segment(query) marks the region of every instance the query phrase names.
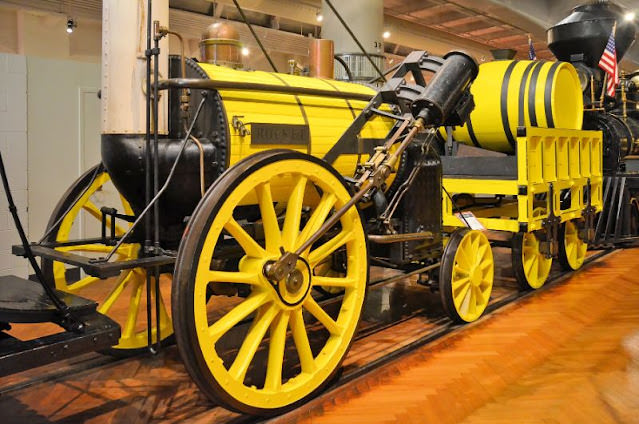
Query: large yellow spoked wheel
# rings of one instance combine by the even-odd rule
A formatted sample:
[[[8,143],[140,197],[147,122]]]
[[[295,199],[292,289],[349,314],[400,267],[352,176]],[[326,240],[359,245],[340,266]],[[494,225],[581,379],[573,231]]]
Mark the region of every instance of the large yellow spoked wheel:
[[[559,252],[558,259],[563,270],[570,271],[577,270],[583,265],[588,245],[579,236],[579,227],[575,221],[568,221],[560,226],[558,237],[559,237]]]
[[[121,325],[122,334],[118,344],[104,352],[116,356],[126,356],[142,352],[147,345],[146,296],[146,271],[142,268],[135,268],[122,271],[118,277],[109,279],[101,279],[83,274],[79,269],[73,269],[60,262],[43,259],[42,268],[46,278],[54,282],[57,289],[95,300],[99,304],[98,311],[110,317]],[[120,213],[133,214],[127,201],[116,190],[102,165],[97,165],[86,172],[66,191],[54,209],[47,226],[45,242],[64,242],[81,238],[94,238],[100,236],[102,215],[100,209],[104,206],[113,207]],[[173,334],[171,319],[163,299],[169,297],[171,275],[161,275],[160,316],[160,336],[164,341]],[[80,245],[60,247],[56,250],[93,257],[104,257],[113,247],[100,244],[85,244]],[[141,245],[133,243],[124,243],[115,254],[118,261],[129,260],[137,257]],[[127,229],[120,222],[116,226],[116,235],[122,235]],[[153,283],[152,288],[153,305],[155,303],[155,292]],[[153,333],[155,341],[156,333],[154,324]]]
[[[439,287],[443,306],[448,315],[456,322],[465,323],[477,320],[483,313],[488,305],[493,285],[494,271],[494,262],[490,242],[482,231],[463,229],[453,232],[444,250],[441,263]]]
[[[293,251],[319,229],[333,211],[349,201],[350,195],[344,180],[326,163],[310,156],[291,151],[276,150],[256,154],[243,160],[224,173],[209,190],[194,212],[179,249],[172,294],[172,302],[177,344],[187,370],[203,392],[215,402],[235,411],[260,415],[276,414],[293,407],[322,388],[337,371],[350,346],[360,318],[368,276],[368,257],[366,237],[357,207],[353,207],[317,242],[300,256],[292,273],[278,282],[265,278],[266,267],[281,256],[281,251]],[[327,259],[338,254],[345,258],[343,274],[335,276],[323,275]],[[324,302],[315,287],[342,289],[343,294]]]
[[[517,281],[521,290],[526,290],[537,289],[543,286],[548,278],[552,263],[552,258],[547,258],[540,250],[540,243],[535,233],[521,232],[515,234],[511,240],[512,244],[511,257],[513,270]]]

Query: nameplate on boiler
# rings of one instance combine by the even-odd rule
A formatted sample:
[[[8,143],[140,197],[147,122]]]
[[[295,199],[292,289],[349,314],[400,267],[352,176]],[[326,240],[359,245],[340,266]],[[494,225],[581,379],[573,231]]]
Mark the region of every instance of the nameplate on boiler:
[[[256,145],[309,145],[310,141],[310,130],[308,125],[286,124],[258,123],[250,123],[251,144]]]

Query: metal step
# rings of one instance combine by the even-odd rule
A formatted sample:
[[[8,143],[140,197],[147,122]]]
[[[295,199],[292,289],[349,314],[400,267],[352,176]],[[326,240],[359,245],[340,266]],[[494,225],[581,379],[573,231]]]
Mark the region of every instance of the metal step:
[[[0,276],[0,322],[9,323],[24,323],[55,322],[59,316],[58,311],[53,303],[44,290],[40,283],[10,275],[8,276]],[[64,292],[57,291],[58,296],[68,305],[75,316],[80,317],[90,314],[95,313],[97,304],[93,301]]]
[[[96,311],[96,303],[91,300],[58,291],[59,296],[70,308],[73,314],[85,324],[81,332],[62,331],[58,333],[30,340],[20,340],[3,331],[0,332],[0,377],[96,350],[102,350],[117,344],[120,334],[120,327],[116,322]],[[60,317],[57,310],[39,283],[14,276],[0,276],[0,329],[5,330],[11,329],[9,323],[26,323],[57,322]]]
[[[34,255],[43,258],[61,262],[82,268],[89,275],[101,278],[107,278],[117,276],[124,269],[128,269],[140,267],[145,268],[174,264],[176,257],[165,255],[145,257],[124,261],[109,262],[68,252],[63,252],[56,250],[52,247],[32,244],[30,247]],[[14,245],[12,248],[12,254],[19,256],[24,256],[25,252],[24,247],[20,245]]]

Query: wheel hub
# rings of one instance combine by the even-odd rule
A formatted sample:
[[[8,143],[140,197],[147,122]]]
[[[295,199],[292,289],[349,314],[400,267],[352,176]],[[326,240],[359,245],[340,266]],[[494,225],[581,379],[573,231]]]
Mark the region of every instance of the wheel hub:
[[[274,289],[280,301],[287,307],[295,307],[303,303],[310,291],[311,285],[311,274],[310,267],[305,259],[298,257],[293,269],[282,277],[281,279],[275,280],[268,278],[269,270],[274,261],[270,260],[263,264],[263,274]]]
[[[304,277],[301,271],[295,268],[288,276],[286,280],[286,288],[291,294],[295,294],[299,292],[304,282]]]
[[[479,267],[475,267],[471,272],[471,283],[475,286],[480,286],[480,285],[482,281],[482,275],[481,271]]]

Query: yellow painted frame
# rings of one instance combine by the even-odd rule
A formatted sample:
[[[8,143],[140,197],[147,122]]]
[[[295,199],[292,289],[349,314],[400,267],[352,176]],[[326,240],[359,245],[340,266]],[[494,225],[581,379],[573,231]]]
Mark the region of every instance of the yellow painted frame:
[[[465,193],[475,196],[488,194],[493,195],[516,196],[516,208],[511,204],[492,210],[494,216],[498,211],[503,214],[500,218],[478,216],[479,221],[486,229],[499,231],[518,232],[524,227],[529,232],[541,229],[544,219],[548,217],[549,200],[547,195],[545,213],[533,215],[535,194],[550,193],[550,185],[553,185],[553,212],[563,222],[581,217],[585,206],[583,193],[590,180],[591,190],[591,204],[598,213],[602,207],[602,133],[598,131],[591,131],[526,127],[526,136],[517,137],[517,180],[492,179],[488,177],[466,178],[444,176],[442,184],[450,195]],[[450,227],[463,227],[464,223],[455,216],[451,199],[444,193],[442,200],[443,225]],[[561,210],[560,194],[565,189],[571,190],[571,205],[567,209]]]

